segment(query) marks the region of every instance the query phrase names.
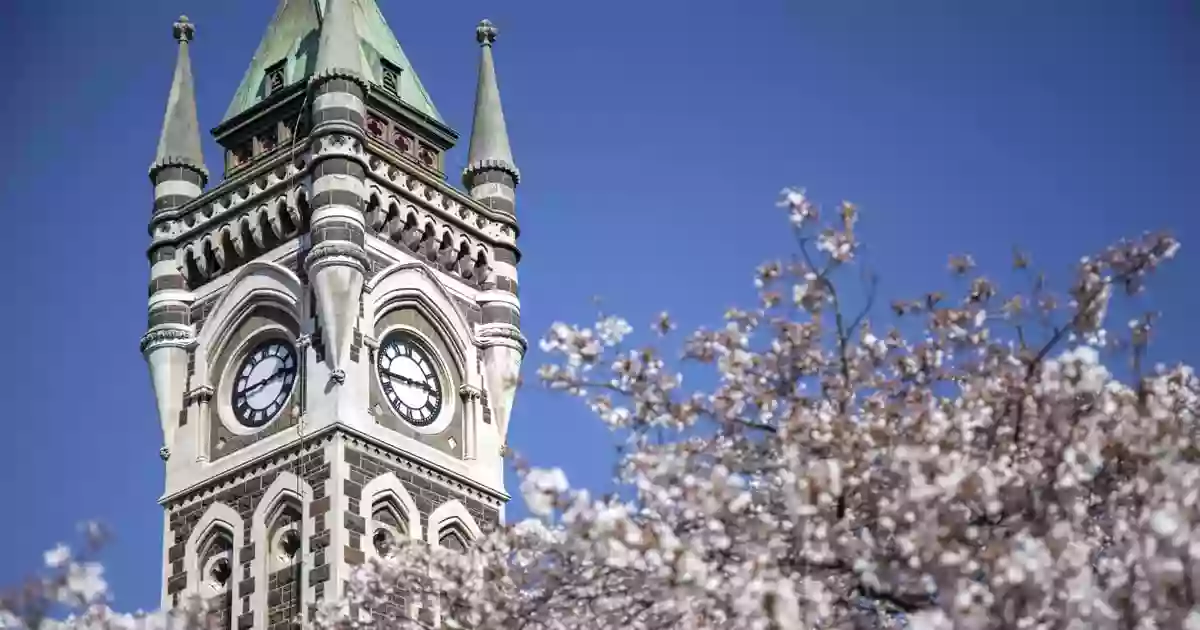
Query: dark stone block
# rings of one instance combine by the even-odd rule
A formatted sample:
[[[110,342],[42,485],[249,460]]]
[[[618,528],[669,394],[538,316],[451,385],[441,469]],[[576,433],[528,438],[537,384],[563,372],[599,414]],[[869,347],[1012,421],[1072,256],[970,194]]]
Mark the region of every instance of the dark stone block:
[[[174,575],[167,580],[167,590],[168,594],[172,594],[180,592],[186,588],[187,584],[187,578],[186,574],[177,574],[179,575]]]
[[[493,258],[498,262],[502,262],[515,265],[519,260],[519,256],[516,250],[510,248],[498,246],[494,248]]]
[[[244,597],[253,594],[255,589],[255,582],[253,578],[242,580],[238,584],[239,594]]]
[[[188,324],[190,321],[190,309],[186,306],[180,306],[172,304],[160,305],[149,312],[148,319],[148,327],[152,328],[161,324]]]
[[[180,207],[186,204],[196,197],[178,194],[170,194],[157,197],[154,201],[154,213],[162,212]]]
[[[321,514],[323,514],[329,510],[330,504],[330,497],[324,497],[324,498],[312,501],[310,504],[310,511],[309,509],[310,516],[315,516]]]
[[[364,552],[356,548],[347,546],[344,549],[345,558],[347,563],[351,565],[359,565],[365,563],[365,556]]]
[[[344,514],[344,525],[349,531],[360,534],[360,535],[365,533],[365,519],[359,515],[348,512]]]
[[[344,493],[349,497],[355,499],[361,499],[362,484],[348,479],[343,482]]]
[[[185,279],[179,274],[170,274],[172,275],[161,276],[150,281],[148,294],[152,295],[157,292],[166,290],[185,289],[187,285]]]
[[[483,205],[494,210],[511,215],[515,215],[515,206],[513,202],[507,199],[500,197],[488,197],[480,200]]]
[[[155,247],[150,250],[148,257],[152,264],[157,262],[173,260],[175,257],[176,248],[172,245],[163,245],[165,246]]]
[[[496,275],[495,289],[511,293],[514,295],[519,295],[518,284],[516,280],[504,276]]]
[[[515,182],[511,174],[504,171],[494,169],[490,169],[475,174],[469,179],[468,186],[473,187],[488,183],[496,183],[515,188]]]
[[[330,538],[331,534],[329,530],[324,530],[310,539],[310,548],[324,548],[330,546]]]
[[[364,232],[360,227],[350,222],[331,220],[322,222],[312,228],[311,232],[313,245],[328,241],[344,241],[351,242],[359,246],[364,246]]]
[[[343,78],[335,78],[326,81],[318,85],[314,91],[318,95],[322,94],[340,92],[351,94],[363,100],[364,96],[361,86],[354,82]]]
[[[486,304],[482,310],[482,319],[483,323],[507,323],[519,327],[520,325],[520,318],[519,313],[506,304]]]
[[[317,209],[329,205],[342,205],[354,208],[361,211],[365,208],[365,200],[358,194],[350,191],[342,190],[328,190],[313,196],[310,202],[310,208]]]
[[[309,576],[309,584],[312,585],[328,581],[330,577],[330,569],[329,565],[323,565],[310,571]]]
[[[201,187],[205,185],[206,181],[203,175],[198,171],[189,167],[179,166],[171,166],[158,170],[153,180],[155,185],[170,181],[184,181],[189,182]]]
[[[238,630],[248,630],[253,627],[254,617],[253,613],[247,613],[245,614],[239,615],[237,623]]]
[[[185,544],[176,544],[169,548],[168,553],[168,561],[173,563],[182,560],[185,555]]]
[[[359,112],[349,108],[332,107],[313,111],[312,118],[314,127],[330,122],[339,122],[348,123],[360,127],[365,126],[365,117]]]
[[[313,168],[313,179],[315,180],[325,175],[348,175],[360,179],[365,178],[365,170],[361,164],[357,161],[338,156],[333,156],[322,159],[318,162],[315,162]]]

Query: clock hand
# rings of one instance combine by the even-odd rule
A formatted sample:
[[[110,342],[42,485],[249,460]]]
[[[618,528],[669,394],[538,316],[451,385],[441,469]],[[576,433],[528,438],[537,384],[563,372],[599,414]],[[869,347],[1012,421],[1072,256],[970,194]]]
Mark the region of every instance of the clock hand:
[[[409,378],[384,369],[383,373],[388,376],[405,384],[416,387],[433,396],[434,391],[427,383]]]
[[[286,373],[286,368],[282,367],[276,369],[272,374],[256,383],[253,385],[249,386],[242,391],[243,395],[247,395],[265,386],[269,383],[275,380],[280,376]]]

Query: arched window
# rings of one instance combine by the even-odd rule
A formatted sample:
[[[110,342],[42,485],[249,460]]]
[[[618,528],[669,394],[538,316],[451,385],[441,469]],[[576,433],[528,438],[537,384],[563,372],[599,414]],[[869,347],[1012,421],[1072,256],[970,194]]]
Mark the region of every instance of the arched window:
[[[461,553],[466,553],[468,546],[469,537],[457,523],[445,525],[438,533],[438,542],[440,547]]]
[[[269,519],[267,557],[269,575],[291,568],[299,563],[302,544],[302,512],[298,503],[289,498],[280,502],[272,512]]]
[[[382,557],[388,556],[400,542],[409,538],[406,515],[396,499],[390,495],[383,495],[376,499],[372,506],[371,520],[372,544],[377,554]]]
[[[233,533],[223,526],[213,526],[199,544],[197,557],[200,579],[199,594],[206,601],[209,608],[217,617],[219,628],[228,629],[232,627]]]
[[[266,584],[261,585],[265,592],[269,618],[291,619],[302,613],[302,595],[305,583],[303,572],[303,511],[298,500],[292,496],[285,496],[267,514],[266,523],[265,558],[260,561],[266,564]]]

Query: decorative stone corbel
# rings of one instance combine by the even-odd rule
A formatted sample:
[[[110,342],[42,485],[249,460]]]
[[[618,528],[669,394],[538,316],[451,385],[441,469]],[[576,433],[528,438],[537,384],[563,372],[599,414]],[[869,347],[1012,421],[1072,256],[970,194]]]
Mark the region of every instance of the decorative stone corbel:
[[[140,343],[140,349],[148,364],[156,400],[164,448],[168,448],[174,442],[174,434],[182,407],[187,378],[189,352],[196,342],[192,326],[184,324],[161,324],[154,327],[143,336]]]
[[[501,442],[505,442],[512,405],[519,382],[521,365],[528,343],[518,328],[511,324],[496,322],[482,324],[477,327],[476,344],[482,349],[485,378],[494,417],[496,421]]]

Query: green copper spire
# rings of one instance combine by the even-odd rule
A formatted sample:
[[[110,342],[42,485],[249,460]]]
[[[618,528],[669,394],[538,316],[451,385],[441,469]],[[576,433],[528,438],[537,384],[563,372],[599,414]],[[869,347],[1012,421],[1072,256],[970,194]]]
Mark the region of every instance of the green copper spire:
[[[441,123],[441,117],[383,16],[375,0],[280,0],[276,12],[224,117],[228,120],[251,108],[267,96],[267,72],[282,62],[284,86],[306,81],[317,73],[321,63],[356,71],[374,85],[383,85],[383,67],[387,64],[399,70],[397,90],[400,99],[415,110]],[[332,7],[334,15],[326,16]]]
[[[519,173],[514,163],[507,132],[494,65],[492,48],[499,31],[485,18],[476,29],[476,38],[481,47],[481,53],[472,131],[467,166],[464,175],[464,180],[481,171],[492,169],[508,172],[515,180],[519,180]]]
[[[186,16],[181,16],[173,26],[174,37],[179,43],[178,55],[153,169],[170,165],[188,166],[199,171],[206,180],[207,174],[203,160],[189,51],[189,45],[194,36],[194,26]]]

